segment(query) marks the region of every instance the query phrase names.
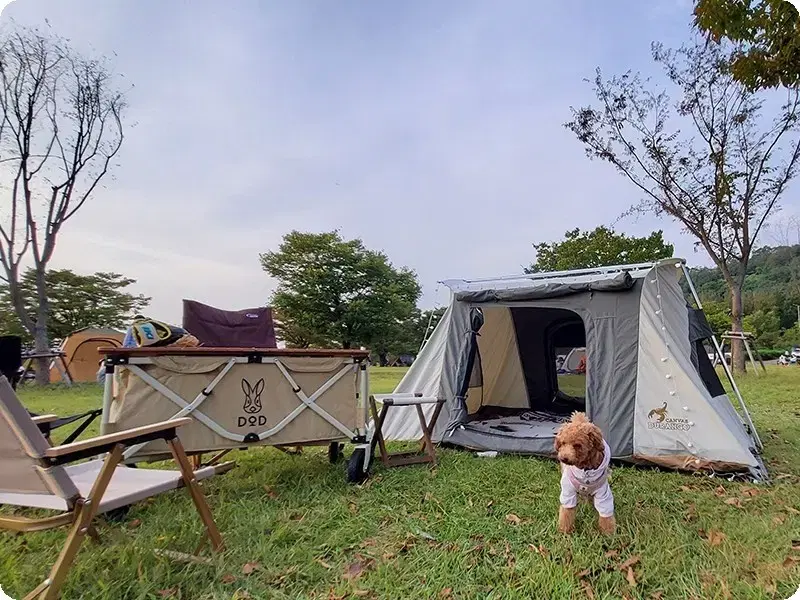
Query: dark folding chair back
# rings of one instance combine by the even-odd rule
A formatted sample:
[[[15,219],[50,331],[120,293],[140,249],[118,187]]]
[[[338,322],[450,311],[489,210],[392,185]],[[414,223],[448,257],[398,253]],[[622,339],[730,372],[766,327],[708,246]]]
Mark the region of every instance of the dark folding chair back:
[[[233,311],[219,309],[196,301],[183,299],[183,328],[196,337],[203,346],[214,347],[276,348],[277,346],[271,307],[262,307]]]
[[[22,340],[20,336],[7,335],[5,336],[0,336],[0,374],[4,375],[15,390],[20,377],[20,370],[22,366]]]

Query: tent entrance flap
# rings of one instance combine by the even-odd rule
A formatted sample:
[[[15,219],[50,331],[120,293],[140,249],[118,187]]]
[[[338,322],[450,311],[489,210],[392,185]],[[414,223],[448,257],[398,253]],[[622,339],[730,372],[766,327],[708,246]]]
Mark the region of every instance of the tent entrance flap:
[[[559,308],[528,306],[483,306],[484,323],[477,341],[479,360],[473,362],[474,367],[481,370],[479,377],[473,371],[470,386],[466,388],[468,415],[473,416],[479,413],[492,419],[494,413],[507,418],[509,408],[519,414],[525,411],[538,411],[558,416],[585,409],[586,383],[586,330],[582,319],[576,312]],[[570,356],[569,365],[564,360],[562,354]]]

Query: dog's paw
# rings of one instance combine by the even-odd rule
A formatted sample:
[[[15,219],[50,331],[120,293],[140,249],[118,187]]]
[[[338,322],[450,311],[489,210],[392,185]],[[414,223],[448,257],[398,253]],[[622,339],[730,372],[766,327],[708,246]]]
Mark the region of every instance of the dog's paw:
[[[559,511],[558,530],[562,533],[568,534],[573,532],[574,528],[575,515],[576,509],[574,508],[566,508],[562,506]]]
[[[605,534],[608,535],[614,534],[616,530],[616,521],[614,516],[609,517],[599,517],[598,524],[600,531]]]

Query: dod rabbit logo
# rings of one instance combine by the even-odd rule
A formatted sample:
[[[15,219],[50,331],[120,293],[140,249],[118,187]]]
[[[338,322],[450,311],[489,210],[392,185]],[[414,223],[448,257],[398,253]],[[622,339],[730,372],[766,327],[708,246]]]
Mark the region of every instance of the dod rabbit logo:
[[[252,386],[247,379],[243,378],[241,382],[241,386],[244,394],[244,403],[242,409],[247,415],[238,417],[237,424],[240,427],[251,426],[249,427],[266,425],[267,420],[265,416],[259,414],[262,409],[261,395],[265,386],[265,382],[262,377]]]

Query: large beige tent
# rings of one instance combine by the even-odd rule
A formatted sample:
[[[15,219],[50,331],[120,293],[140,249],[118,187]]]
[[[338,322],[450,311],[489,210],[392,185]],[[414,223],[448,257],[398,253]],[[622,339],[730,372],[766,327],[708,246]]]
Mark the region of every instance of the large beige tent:
[[[102,347],[121,347],[124,339],[124,333],[108,328],[85,328],[76,331],[67,336],[61,344],[60,349],[64,354],[64,362],[68,368],[71,379],[76,382],[87,382],[96,381],[100,363],[103,357],[97,350]],[[62,381],[62,376],[57,366],[54,362],[50,368],[50,379],[51,383]]]
[[[706,320],[698,297],[693,293],[696,306],[688,304],[680,283],[682,276],[692,286],[684,261],[676,258],[655,263],[553,273],[542,273],[484,280],[450,280],[443,283],[452,290],[451,305],[394,393],[416,393],[443,398],[446,402],[433,433],[433,440],[474,449],[526,454],[552,455],[555,432],[573,411],[584,411],[603,431],[614,458],[672,468],[718,472],[748,472],[756,479],[766,478],[758,435],[728,367],[724,366],[742,413],[736,412],[703,346],[708,340],[719,346]],[[383,430],[387,440],[416,440],[422,433],[414,410],[400,407],[386,420]]]

